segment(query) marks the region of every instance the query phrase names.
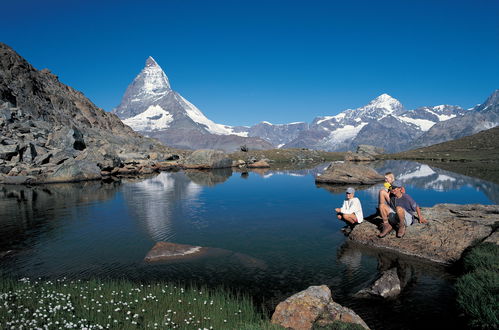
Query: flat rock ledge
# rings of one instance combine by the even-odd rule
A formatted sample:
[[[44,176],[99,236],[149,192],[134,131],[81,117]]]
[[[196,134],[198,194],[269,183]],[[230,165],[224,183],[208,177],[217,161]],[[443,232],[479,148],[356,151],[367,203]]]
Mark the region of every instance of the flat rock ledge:
[[[342,306],[333,301],[330,289],[325,285],[319,286],[311,286],[305,290],[295,294],[278,304],[271,318],[271,322],[288,329],[303,330],[307,330],[311,329],[315,326],[326,327],[336,321],[359,324],[365,329],[369,329],[366,323],[352,310]]]
[[[315,181],[317,183],[340,184],[356,184],[369,185],[384,181],[384,176],[380,174],[375,170],[365,165],[361,165],[346,161],[347,162],[332,162],[323,173],[316,176]]]
[[[438,204],[430,208],[422,208],[422,214],[428,220],[427,224],[415,224],[407,228],[405,236],[401,238],[397,238],[394,230],[383,239],[376,237],[379,232],[378,226],[370,222],[366,221],[356,226],[349,235],[350,240],[373,247],[384,248],[403,254],[418,257],[438,263],[451,264],[460,259],[464,250],[484,241],[498,242],[496,229],[499,223],[499,205],[489,205],[471,204],[467,205],[447,204]],[[380,217],[373,222],[381,222]]]

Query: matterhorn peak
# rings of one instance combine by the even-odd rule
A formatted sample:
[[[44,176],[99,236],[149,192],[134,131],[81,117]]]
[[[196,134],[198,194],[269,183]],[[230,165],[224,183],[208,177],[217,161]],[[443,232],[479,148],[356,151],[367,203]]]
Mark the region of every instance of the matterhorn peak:
[[[136,78],[136,80],[139,79],[143,81],[143,87],[146,92],[163,93],[170,90],[170,84],[168,78],[162,69],[154,59],[153,57],[149,56],[146,61],[146,64],[144,68],[141,72]]]
[[[155,60],[152,56],[149,56],[146,61],[146,67],[157,66],[159,66]]]

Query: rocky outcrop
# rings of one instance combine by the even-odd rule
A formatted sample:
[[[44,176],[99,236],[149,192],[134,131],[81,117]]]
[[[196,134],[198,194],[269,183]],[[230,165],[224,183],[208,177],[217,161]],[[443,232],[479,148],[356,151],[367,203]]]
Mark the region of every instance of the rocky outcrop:
[[[12,176],[30,177],[29,183],[39,183],[96,179],[122,173],[140,173],[146,164],[140,164],[140,160],[150,160],[156,154],[155,162],[165,161],[179,152],[161,145],[158,141],[141,136],[125,125],[114,115],[97,107],[81,93],[61,83],[56,76],[46,69],[39,71],[34,68],[7,45],[0,43],[0,175],[0,183],[27,183],[27,181],[7,178],[3,175]],[[131,153],[135,157],[128,157]]]
[[[375,160],[377,155],[384,153],[384,149],[383,148],[370,145],[369,145],[362,144],[357,147],[357,149],[355,153],[351,152],[346,152],[344,160],[347,161],[373,161]]]
[[[321,174],[316,176],[315,181],[317,183],[342,184],[362,184],[367,185],[384,181],[384,176],[380,174],[375,170],[367,166],[363,165],[355,164],[351,162],[335,162],[330,164],[328,168]]]
[[[360,290],[356,295],[360,297],[379,296],[383,298],[388,298],[397,296],[401,291],[401,282],[398,276],[397,272],[397,268],[391,268],[391,269],[384,271],[378,279],[368,288]]]
[[[320,286],[312,286],[303,291],[297,293],[278,304],[272,316],[271,321],[273,324],[277,324],[285,328],[290,329],[304,330],[311,329],[315,326],[326,327],[336,321],[359,324],[366,329],[369,329],[363,320],[353,311],[334,302],[330,290],[326,285]]]
[[[232,160],[222,151],[218,150],[204,149],[195,151],[185,159],[185,162],[183,163],[183,167],[189,169],[207,169],[228,168],[232,167]]]
[[[359,144],[357,148],[356,153],[360,154],[364,154],[374,156],[381,154],[382,154],[385,152],[384,148],[370,145],[363,144]]]
[[[499,223],[499,205],[483,205],[475,204],[469,205],[439,204],[429,208],[422,208],[422,214],[428,220],[428,224],[415,224],[407,228],[405,236],[401,239],[396,237],[394,231],[382,239],[378,238],[379,229],[375,224],[365,221],[353,229],[349,236],[350,240],[370,246],[389,249],[404,254],[418,257],[436,262],[450,264],[460,259],[464,250],[486,239],[494,239],[488,237],[497,237],[496,228]],[[382,219],[377,219],[379,223]]]

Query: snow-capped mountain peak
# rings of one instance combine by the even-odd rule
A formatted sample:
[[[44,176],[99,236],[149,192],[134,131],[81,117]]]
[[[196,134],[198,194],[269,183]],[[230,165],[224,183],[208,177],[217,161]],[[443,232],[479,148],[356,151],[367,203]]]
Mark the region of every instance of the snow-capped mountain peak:
[[[364,112],[372,112],[377,111],[378,113],[381,109],[385,115],[392,114],[392,113],[403,110],[402,104],[396,99],[385,93],[379,96],[371,101],[370,103],[363,107],[356,109]]]
[[[151,56],[146,59],[146,65],[139,75],[135,78],[134,82],[143,83],[143,93],[156,94],[164,94],[171,90],[170,84],[168,78],[162,69]]]

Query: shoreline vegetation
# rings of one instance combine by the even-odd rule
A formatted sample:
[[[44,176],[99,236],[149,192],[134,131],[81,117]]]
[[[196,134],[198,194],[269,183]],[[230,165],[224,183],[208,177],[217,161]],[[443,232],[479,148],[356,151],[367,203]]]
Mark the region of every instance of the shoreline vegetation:
[[[270,320],[255,307],[249,296],[235,294],[220,288],[214,289],[190,287],[165,283],[139,284],[124,280],[48,280],[24,278],[17,280],[0,275],[0,325],[4,328],[37,328],[44,329],[67,328],[108,329],[165,329],[281,329],[281,327],[270,324]]]
[[[458,278],[456,284],[457,298],[457,302],[461,310],[465,313],[468,318],[470,327],[482,329],[496,329],[499,325],[499,245],[488,242],[477,245],[462,257],[462,263],[464,270],[464,274]]]
[[[276,330],[284,328],[271,322],[267,315],[257,309],[249,296],[234,293],[222,288],[210,288],[164,283],[139,284],[126,280],[69,280],[65,279],[49,280],[22,278],[17,280],[0,275],[0,324],[3,328],[22,329],[52,329],[56,328],[81,329],[228,329],[255,330]],[[335,320],[328,329],[354,330],[363,328],[358,325]]]

